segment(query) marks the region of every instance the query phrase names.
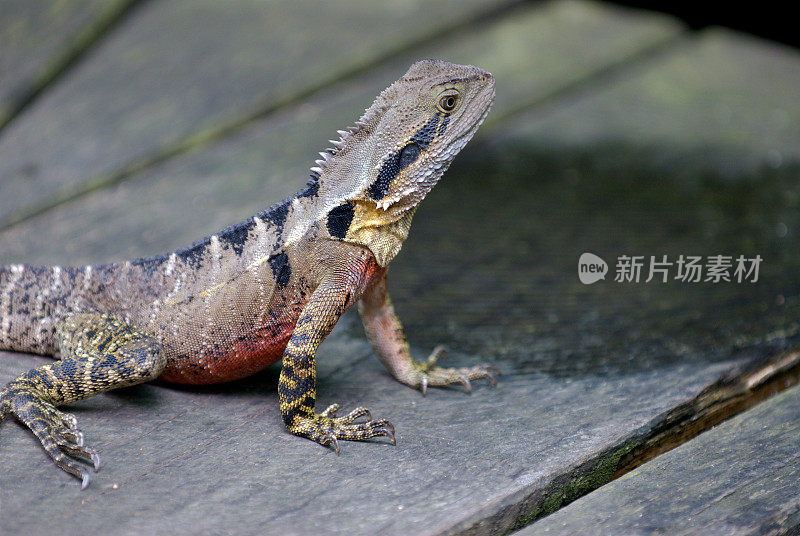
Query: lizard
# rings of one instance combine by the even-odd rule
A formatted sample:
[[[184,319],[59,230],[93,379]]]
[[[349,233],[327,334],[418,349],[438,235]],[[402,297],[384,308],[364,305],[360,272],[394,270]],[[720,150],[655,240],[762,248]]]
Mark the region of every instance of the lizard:
[[[278,385],[280,414],[287,430],[339,452],[339,441],[384,437],[396,445],[394,427],[387,419],[376,419],[362,406],[340,416],[338,403],[316,412],[316,350],[344,312],[356,303],[372,350],[396,380],[421,390],[461,383],[471,392],[470,380],[486,378],[495,386],[497,369],[486,364],[462,368],[445,368],[436,364],[444,350],[437,346],[426,361],[415,362],[387,289],[387,268],[408,235],[414,211],[486,118],[495,96],[493,75],[482,69],[433,59],[414,62],[403,76],[379,94],[372,105],[320,155],[304,188],[284,201],[192,245],[168,254],[113,263],[72,267],[13,264],[0,267],[0,349],[53,356],[54,361],[21,374],[0,390],[0,422],[10,414],[32,431],[57,466],[80,480],[84,490],[90,482],[89,468],[100,469],[98,453],[86,444],[74,416],[56,408],[109,390],[155,380],[184,384],[213,384],[245,378],[282,359]]]

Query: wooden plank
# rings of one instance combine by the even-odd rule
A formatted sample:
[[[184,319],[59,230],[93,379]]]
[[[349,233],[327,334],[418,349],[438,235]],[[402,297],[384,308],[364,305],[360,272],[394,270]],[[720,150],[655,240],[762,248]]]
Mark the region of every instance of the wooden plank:
[[[550,535],[653,534],[722,534],[733,536],[772,534],[790,534],[800,529],[800,489],[797,484],[800,473],[800,388],[795,387],[726,422],[691,441],[653,460],[544,519],[514,534],[518,536]]]
[[[476,64],[489,70],[500,80],[496,105],[490,116],[503,117],[519,107],[537,101],[565,87],[679,35],[682,28],[669,19],[604,7],[591,3],[561,2],[542,6],[524,6],[488,25],[416,48],[363,75],[341,83],[316,96],[239,131],[203,150],[171,160],[110,189],[100,191],[0,233],[0,249],[6,262],[92,263],[152,254],[181,247],[255,213],[304,186],[315,156],[339,130],[353,123],[383,88],[400,76],[418,58],[435,57]],[[592,35],[583,47],[575,46],[574,35]],[[508,61],[507,54],[515,49],[518,61]]]
[[[129,17],[91,55],[15,121],[0,139],[0,227],[113,179],[119,171],[160,156],[187,142],[187,138],[202,139],[223,125],[272,108],[359,69],[387,55],[497,9],[516,0],[442,0],[436,1],[404,0],[388,3],[351,0],[339,2],[238,0],[224,3],[212,0],[163,0],[144,4]]]
[[[507,320],[519,346],[553,351],[574,327],[569,324],[547,344],[540,339],[550,332],[529,318],[551,316],[557,326],[565,319],[552,313],[553,301],[570,300],[558,306],[590,317],[613,319],[621,339],[633,338],[645,347],[659,346],[668,356],[679,350],[684,339],[699,343],[690,353],[715,354],[717,331],[742,337],[736,347],[755,349],[773,335],[779,340],[797,336],[799,327],[790,304],[798,289],[786,276],[800,268],[798,252],[793,249],[800,216],[795,209],[796,177],[800,152],[800,109],[792,103],[797,94],[786,90],[800,82],[800,55],[795,51],[722,30],[706,32],[616,79],[531,110],[481,133],[486,144],[467,153],[486,165],[457,158],[450,173],[503,178],[497,182],[475,179],[480,191],[467,206],[463,178],[445,180],[420,208],[413,239],[392,267],[403,276],[408,293],[395,299],[395,306],[412,315],[425,309],[413,331],[441,337],[426,319],[464,317],[464,308],[474,312],[477,327],[509,317],[508,303],[519,304]],[[588,250],[610,262],[609,282],[615,277],[614,264],[619,255],[668,256],[673,262],[681,255],[738,255],[770,257],[760,265],[762,279],[755,285],[688,284],[672,280],[669,284],[580,284],[575,274],[578,257]],[[424,300],[429,280],[440,281],[454,295],[449,299]],[[468,271],[452,259],[465,244],[480,244]],[[485,349],[484,332],[470,332],[476,348]],[[477,224],[465,227],[462,218],[470,212],[481,215]],[[713,323],[718,310],[734,325],[724,328]],[[586,344],[603,348],[596,335],[586,332]],[[470,306],[477,287],[484,288],[479,306]],[[741,307],[741,319],[726,316],[733,306]],[[762,89],[757,80],[772,79],[771,89]],[[529,189],[539,189],[537,201],[526,196]],[[654,314],[659,303],[672,314]],[[506,351],[498,341],[497,352],[516,352],[516,344]],[[514,325],[529,322],[528,335]],[[447,228],[447,238],[429,242]],[[592,310],[586,299],[602,304]],[[762,315],[763,324],[748,320]],[[424,275],[413,267],[425,264]],[[458,212],[448,206],[458,202]]]
[[[617,449],[620,429],[645,426],[652,416],[689,396],[720,373],[723,366],[686,365],[631,375],[609,386],[602,377],[552,379],[517,375],[501,363],[507,376],[498,390],[477,384],[471,397],[458,389],[431,392],[426,398],[390,379],[362,339],[347,335],[355,331],[355,315],[348,315],[322,348],[319,363],[320,405],[336,401],[347,407],[364,404],[377,415],[389,418],[398,429],[398,446],[372,443],[346,443],[339,457],[317,445],[286,434],[277,411],[277,368],[236,385],[188,391],[149,385],[97,397],[74,406],[88,442],[101,452],[104,465],[87,492],[81,493],[75,481],[52,466],[29,433],[8,422],[2,428],[2,525],[7,533],[49,533],[78,522],[87,529],[102,532],[157,532],[165,527],[198,527],[205,532],[308,534],[325,530],[335,534],[372,534],[445,533],[455,524],[513,502],[515,492],[544,484],[564,470],[563,464],[585,459],[606,448]],[[25,370],[33,361],[27,356],[0,354],[3,364],[2,380]],[[458,355],[449,361],[464,364],[479,358]],[[360,515],[358,505],[370,505]]]
[[[771,169],[784,169],[800,158],[800,110],[792,104],[800,79],[797,50],[722,29],[712,29],[699,35],[699,46],[692,40],[673,52],[665,62],[645,76],[614,84],[608,91],[600,91],[579,103],[567,101],[552,104],[553,113],[531,122],[527,131],[535,144],[582,148],[600,145],[628,144],[634,139],[643,150],[662,153],[662,166],[678,169],[680,163],[675,158],[690,159],[694,165],[686,167],[687,181],[697,172],[697,162],[706,162],[701,168],[728,178],[738,178]],[[582,116],[579,122],[563,122],[567,114]],[[658,124],[651,118],[658,113]]]
[[[115,0],[111,1],[93,0],[29,0],[22,2],[11,0],[2,0],[0,4],[0,129],[21,106],[53,79],[64,67],[98,38],[108,26],[130,7],[132,0]]]
[[[320,403],[365,404],[398,426],[398,447],[347,443],[340,458],[283,432],[276,408],[276,368],[243,383],[197,391],[146,385],[75,405],[88,441],[103,452],[106,464],[87,493],[51,466],[22,428],[5,424],[0,435],[0,463],[9,470],[0,479],[0,500],[14,531],[49,531],[79,523],[84,530],[143,532],[188,526],[205,532],[374,534],[498,534],[556,507],[563,501],[607,482],[621,458],[659,429],[669,415],[738,365],[753,364],[798,342],[799,290],[794,274],[800,266],[798,236],[779,232],[778,221],[792,228],[793,169],[788,161],[770,172],[721,181],[692,150],[665,153],[681,165],[665,166],[659,149],[637,145],[640,130],[668,123],[669,106],[637,111],[648,99],[613,103],[607,114],[630,112],[646,123],[614,133],[614,146],[559,139],[554,132],[593,122],[583,103],[637,83],[646,96],[649,81],[689,49],[699,57],[710,41],[701,40],[640,67],[603,91],[591,91],[493,125],[480,141],[469,146],[417,214],[413,236],[391,269],[394,300],[419,357],[439,341],[453,348],[452,365],[491,361],[505,372],[497,391],[478,385],[469,399],[460,389],[436,390],[425,397],[392,381],[372,357],[354,315],[347,315],[319,352]],[[60,214],[38,233],[3,234],[3,248],[28,239],[28,258],[51,259],[65,239],[61,232],[82,211],[109,202],[117,211],[97,212],[83,233],[98,233],[64,258],[79,262],[100,254],[127,255],[127,248],[169,247],[250,213],[255,190],[271,199],[294,189],[287,181],[261,175],[267,164],[306,175],[293,148],[314,138],[302,129],[305,121],[326,133],[338,117],[326,104],[360,99],[356,80],[309,101],[296,113],[273,117],[198,153],[181,157],[116,188],[126,205],[109,196]],[[758,284],[617,284],[607,280],[588,287],[578,283],[576,265],[581,251],[592,250],[611,261],[616,254],[716,254],[718,245],[733,253],[770,252]],[[1,382],[25,370],[32,360],[21,354],[2,354]],[[172,227],[141,239],[140,212]],[[702,86],[708,100],[732,90],[723,78],[719,86]],[[773,62],[771,50],[757,47],[758,65]],[[733,54],[754,46],[729,35]],[[713,144],[719,134],[709,127],[697,143]],[[380,87],[391,77],[376,69],[372,83]],[[718,65],[738,60],[720,47]],[[132,226],[127,237],[113,230],[128,219]],[[279,133],[296,143],[266,144]],[[517,66],[533,71],[535,48],[528,63]],[[160,194],[178,204],[158,205]],[[788,93],[782,104],[791,108],[794,95]],[[747,153],[730,152],[730,159],[745,158]],[[133,188],[140,181],[152,195]],[[174,178],[181,191],[161,177]]]

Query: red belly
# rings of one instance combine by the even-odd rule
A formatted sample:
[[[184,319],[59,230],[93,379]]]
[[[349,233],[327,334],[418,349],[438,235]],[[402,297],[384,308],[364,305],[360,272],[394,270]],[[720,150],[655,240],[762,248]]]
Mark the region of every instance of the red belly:
[[[187,384],[209,384],[226,382],[244,378],[262,370],[271,364],[281,359],[303,308],[308,298],[292,300],[292,304],[266,326],[254,326],[250,332],[235,339],[219,343],[212,349],[208,348],[201,351],[195,356],[183,356],[170,358],[159,379],[169,382]],[[362,257],[361,262],[355,263],[348,274],[349,286],[352,290],[349,306],[359,299],[362,293],[371,283],[385,274],[386,269],[378,266],[371,254]]]
[[[294,329],[294,321],[286,324],[258,330],[224,345],[224,349],[201,351],[200,355],[170,360],[159,378],[165,381],[186,384],[209,384],[226,382],[244,378],[262,370],[271,364],[280,360]]]

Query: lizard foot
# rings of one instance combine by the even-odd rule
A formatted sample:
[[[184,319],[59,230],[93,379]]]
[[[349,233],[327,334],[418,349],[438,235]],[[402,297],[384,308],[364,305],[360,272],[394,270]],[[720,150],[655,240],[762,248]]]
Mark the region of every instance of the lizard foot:
[[[442,345],[438,345],[432,352],[426,361],[413,363],[412,377],[408,384],[421,389],[423,396],[426,394],[428,386],[442,387],[458,383],[463,384],[468,393],[472,392],[471,380],[482,379],[488,379],[496,388],[497,384],[496,376],[500,374],[499,370],[490,365],[484,364],[472,367],[460,368],[444,368],[437,365],[439,359],[446,357],[447,349]]]
[[[52,404],[44,400],[28,387],[21,383],[11,382],[0,394],[0,422],[7,414],[12,414],[35,434],[58,467],[81,480],[82,490],[88,486],[90,479],[88,470],[76,460],[90,461],[96,472],[100,466],[100,458],[94,450],[84,445],[84,435],[77,427],[77,420],[73,415],[60,411]]]
[[[292,433],[308,438],[322,445],[331,446],[338,455],[340,452],[338,440],[345,440],[358,441],[381,436],[388,437],[393,445],[396,445],[395,436],[395,430],[392,424],[385,419],[373,420],[370,411],[362,406],[341,417],[336,417],[339,409],[339,404],[333,404],[320,414],[315,414],[311,416],[299,416],[295,417],[293,424],[287,427]],[[356,423],[353,422],[363,416],[367,418],[366,422]]]

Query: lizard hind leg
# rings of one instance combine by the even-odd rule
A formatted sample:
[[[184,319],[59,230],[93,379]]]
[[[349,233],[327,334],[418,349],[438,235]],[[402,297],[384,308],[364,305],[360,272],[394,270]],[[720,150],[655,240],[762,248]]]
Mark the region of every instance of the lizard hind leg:
[[[155,339],[140,332],[129,324],[111,315],[82,313],[68,316],[58,328],[61,359],[24,373],[0,390],[0,419],[11,413],[35,434],[58,467],[80,479],[84,488],[89,484],[89,473],[79,461],[91,461],[96,471],[101,463],[95,450],[84,445],[84,438],[73,415],[60,411],[55,407],[90,397],[102,392],[155,379],[161,372],[165,363],[159,344]]]

